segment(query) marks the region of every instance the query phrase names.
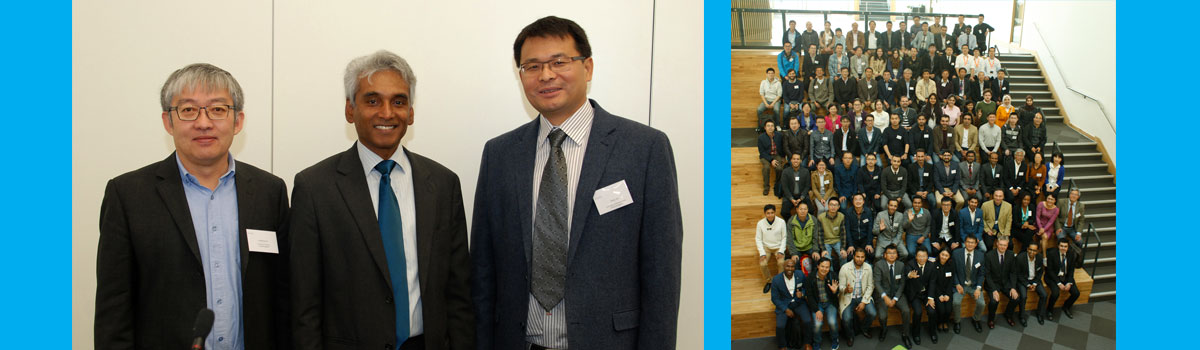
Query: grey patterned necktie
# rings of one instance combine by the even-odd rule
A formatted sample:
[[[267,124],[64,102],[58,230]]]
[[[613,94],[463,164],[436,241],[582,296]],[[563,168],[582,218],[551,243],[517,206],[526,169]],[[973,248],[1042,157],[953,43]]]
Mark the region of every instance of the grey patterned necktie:
[[[567,135],[560,129],[555,129],[548,136],[552,148],[541,177],[536,209],[533,240],[533,278],[532,293],[541,306],[548,311],[562,300],[566,261],[568,226],[567,222],[568,198],[568,180],[566,160],[561,145]]]

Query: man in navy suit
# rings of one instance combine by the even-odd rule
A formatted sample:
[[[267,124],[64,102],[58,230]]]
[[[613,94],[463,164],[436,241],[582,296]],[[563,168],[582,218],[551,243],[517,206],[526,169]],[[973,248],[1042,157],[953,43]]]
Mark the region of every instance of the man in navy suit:
[[[526,26],[515,40],[513,54],[527,101],[541,114],[530,122],[488,141],[484,147],[475,199],[471,244],[472,296],[476,310],[476,349],[675,349],[680,289],[682,223],[673,153],[665,133],[609,113],[585,95],[594,69],[591,48],[583,29],[571,20],[550,16]]]
[[[812,315],[809,311],[803,285],[805,281],[805,275],[795,273],[795,267],[796,261],[790,259],[785,261],[784,270],[772,278],[771,287],[771,296],[772,302],[775,306],[776,320],[776,341],[779,349],[796,348],[811,338],[812,324]],[[795,334],[797,327],[803,336],[798,341],[791,343],[797,346],[788,346],[787,333]]]

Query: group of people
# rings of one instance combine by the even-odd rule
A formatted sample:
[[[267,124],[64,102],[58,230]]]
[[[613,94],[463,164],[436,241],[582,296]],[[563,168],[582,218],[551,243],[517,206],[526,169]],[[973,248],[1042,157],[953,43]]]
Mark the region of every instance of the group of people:
[[[850,261],[840,265],[828,256],[800,251],[782,260],[781,272],[770,278],[763,292],[770,293],[776,316],[776,342],[781,350],[791,348],[820,349],[822,344],[822,327],[828,325],[833,350],[837,348],[842,335],[851,347],[857,334],[884,341],[888,333],[888,312],[894,308],[900,313],[902,342],[907,347],[921,344],[924,327],[930,340],[936,345],[939,333],[961,333],[962,301],[967,296],[975,302],[971,322],[976,332],[983,333],[983,309],[988,308],[987,327],[994,330],[996,311],[1001,301],[1007,301],[1003,316],[1010,326],[1028,327],[1026,303],[1031,294],[1037,294],[1037,308],[1033,313],[1039,325],[1057,317],[1054,306],[1061,296],[1067,296],[1060,311],[1063,316],[1073,318],[1071,307],[1079,296],[1073,273],[1080,263],[1080,255],[1069,248],[1069,239],[1062,238],[1044,250],[1039,242],[1032,243],[1019,253],[1009,250],[1007,237],[997,239],[993,249],[985,250],[976,237],[969,235],[957,249],[935,249],[917,248],[911,259],[900,259],[897,245],[889,244],[879,249],[883,257],[872,263],[868,261],[869,250],[859,249],[850,252]],[[878,333],[871,330],[873,320],[878,320]],[[922,313],[927,320],[922,328]]]
[[[347,148],[297,173],[290,201],[285,182],[277,176],[236,159],[229,149],[244,125],[246,95],[232,74],[211,64],[191,64],[172,73],[161,88],[161,122],[177,150],[163,160],[109,180],[100,209],[94,341],[95,349],[387,349],[391,350],[480,349],[671,349],[676,345],[683,232],[675,166],[669,139],[663,132],[610,113],[586,95],[593,70],[593,53],[584,30],[572,20],[549,16],[527,25],[515,38],[512,55],[525,98],[539,116],[488,141],[482,150],[468,250],[468,228],[459,178],[452,170],[401,145],[401,140],[414,122],[416,74],[404,58],[384,50],[352,60],[344,70],[345,96],[345,114],[333,117],[353,125],[358,139]],[[587,273],[588,266],[604,265],[604,273]]]

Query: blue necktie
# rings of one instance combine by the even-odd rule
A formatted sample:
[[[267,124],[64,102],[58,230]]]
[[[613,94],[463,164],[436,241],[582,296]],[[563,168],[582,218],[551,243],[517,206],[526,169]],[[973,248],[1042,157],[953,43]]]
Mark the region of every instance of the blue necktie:
[[[380,173],[378,218],[380,231],[386,254],[394,301],[397,348],[408,339],[410,333],[409,320],[410,314],[408,298],[408,290],[407,271],[403,237],[403,225],[397,198],[391,186],[390,173],[396,164],[394,160],[383,160],[374,169]]]

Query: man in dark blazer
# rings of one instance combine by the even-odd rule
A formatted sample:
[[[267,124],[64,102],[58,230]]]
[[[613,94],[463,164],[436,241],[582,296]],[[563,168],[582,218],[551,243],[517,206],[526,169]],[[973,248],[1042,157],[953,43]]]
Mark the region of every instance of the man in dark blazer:
[[[923,245],[918,245],[912,256],[915,257],[907,263],[905,282],[906,289],[905,294],[908,298],[908,302],[911,310],[912,322],[910,333],[912,340],[917,345],[921,344],[920,328],[922,314],[928,301],[933,300],[928,289],[930,278],[934,270],[934,263],[930,261],[928,252]],[[930,317],[929,323],[930,337],[936,339],[936,332],[933,317]]]
[[[345,80],[358,82],[346,88],[345,121],[354,124],[359,140],[348,149],[297,173],[293,198],[291,267],[295,317],[295,344],[298,349],[344,348],[383,349],[469,349],[474,347],[474,322],[469,296],[469,266],[465,219],[460,184],[456,174],[436,162],[400,147],[400,141],[413,121],[412,98],[416,80],[406,60],[384,50],[352,60],[347,66]]]
[[[290,349],[288,319],[286,222],[288,211],[287,191],[283,180],[251,165],[234,160],[228,149],[244,124],[243,95],[239,84],[228,72],[209,64],[193,64],[174,72],[161,89],[163,126],[173,138],[176,151],[165,159],[109,180],[100,210],[94,349],[183,349],[192,345],[192,329],[199,310],[213,309],[217,320],[204,344],[211,349]]]
[[[1011,273],[1015,260],[1015,255],[1007,249],[1010,242],[1008,237],[1001,237],[995,240],[995,249],[986,252],[985,269],[986,273],[985,282],[985,288],[988,300],[988,329],[994,329],[995,312],[1002,297],[1007,299],[1010,304],[1020,297],[1011,283]],[[1011,314],[1006,310],[1005,317],[1010,326],[1016,326]]]
[[[997,71],[997,78],[991,81],[991,88],[993,92],[993,97],[998,96],[1000,100],[1003,100],[1003,96],[1010,95],[1010,81],[1006,77],[1006,71],[1002,69],[1002,70]]]
[[[879,342],[884,342],[888,329],[887,323],[888,315],[888,308],[895,307],[900,311],[902,322],[901,334],[903,344],[907,347],[911,347],[910,340],[907,331],[910,327],[910,309],[905,293],[905,284],[908,279],[903,276],[908,274],[905,263],[899,260],[897,246],[892,243],[884,247],[883,259],[877,260],[872,271],[875,285],[874,296],[880,305],[877,316],[880,326]]]
[[[1056,249],[1051,250],[1047,253],[1045,281],[1051,291],[1047,306],[1050,320],[1054,318],[1053,308],[1060,295],[1064,293],[1069,294],[1062,307],[1062,313],[1069,318],[1073,318],[1071,308],[1080,295],[1080,291],[1075,283],[1074,270],[1080,266],[1079,257],[1075,251],[1069,249],[1070,239],[1064,237],[1059,239]]]
[[[807,340],[811,339],[812,323],[813,314],[809,311],[804,291],[805,275],[795,273],[797,261],[789,259],[784,262],[784,270],[772,278],[771,285],[771,301],[775,305],[776,323],[776,341],[779,348],[800,348]],[[799,333],[801,337],[792,342],[788,341],[788,335]]]
[[[680,289],[682,245],[682,221],[673,152],[665,133],[609,113],[586,95],[593,64],[586,34],[574,21],[547,16],[525,27],[515,40],[513,52],[526,98],[541,116],[485,143],[475,199],[472,233],[472,295],[477,312],[477,349],[674,349],[676,342]]]
[[[975,302],[974,312],[971,321],[973,326],[977,332],[982,332],[981,320],[987,296],[983,291],[983,286],[985,279],[985,253],[982,249],[978,249],[979,239],[975,236],[968,236],[964,239],[963,247],[952,252],[952,258],[955,268],[955,275],[956,293],[952,298],[953,312],[955,321],[954,331],[957,335],[961,330],[961,304],[964,297],[969,294]]]
[[[1018,306],[1020,321],[1023,327],[1027,325],[1027,315],[1025,315],[1025,306],[1029,292],[1036,292],[1038,299],[1038,304],[1035,314],[1038,323],[1043,325],[1046,313],[1047,303],[1047,296],[1043,281],[1045,266],[1043,257],[1040,253],[1040,240],[1032,240],[1023,252],[1017,255],[1012,275],[1012,282],[1019,294]]]

